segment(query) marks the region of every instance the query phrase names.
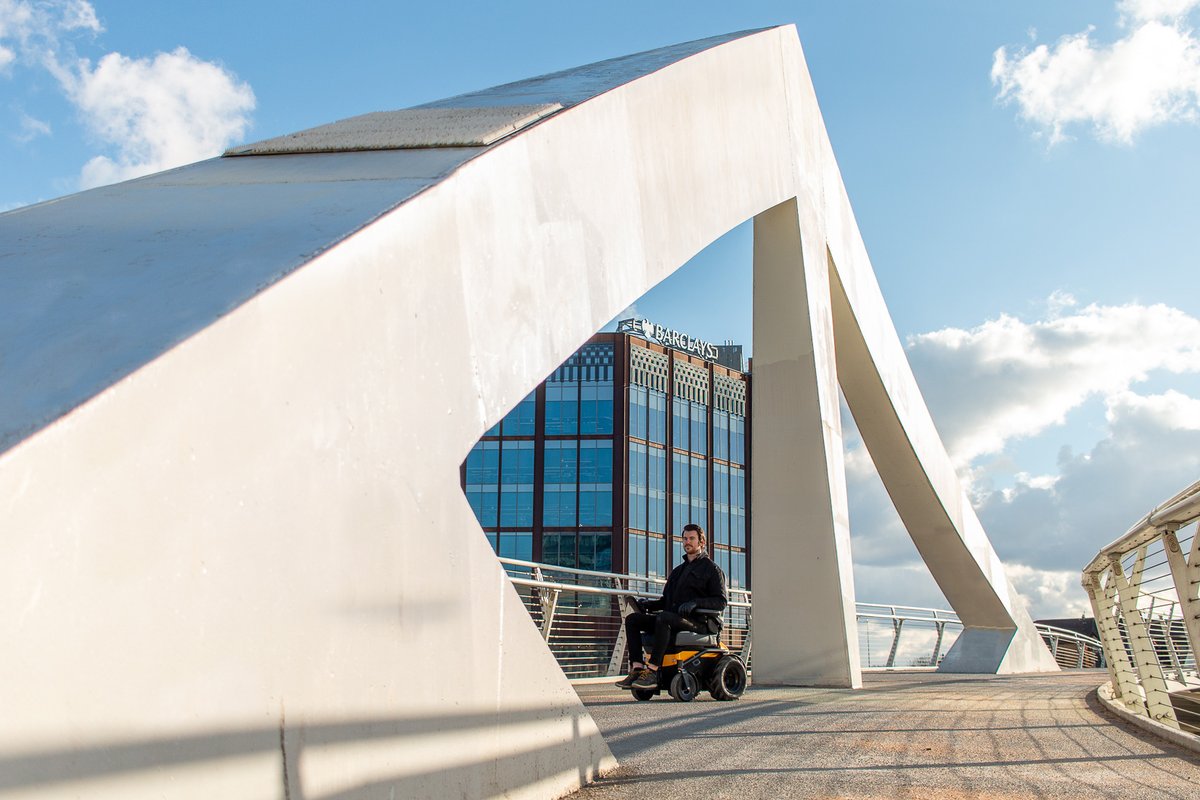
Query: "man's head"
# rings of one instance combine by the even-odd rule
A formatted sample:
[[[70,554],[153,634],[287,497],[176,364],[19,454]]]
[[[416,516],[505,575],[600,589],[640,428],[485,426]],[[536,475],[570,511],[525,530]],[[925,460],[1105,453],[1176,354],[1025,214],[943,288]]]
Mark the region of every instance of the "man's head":
[[[691,558],[704,551],[706,543],[706,536],[704,530],[700,525],[692,523],[684,526],[682,534],[683,540],[683,547],[686,557]]]

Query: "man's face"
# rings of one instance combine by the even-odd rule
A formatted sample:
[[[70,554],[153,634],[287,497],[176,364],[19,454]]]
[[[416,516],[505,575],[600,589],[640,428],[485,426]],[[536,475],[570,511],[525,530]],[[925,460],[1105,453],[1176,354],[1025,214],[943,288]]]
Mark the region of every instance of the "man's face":
[[[688,530],[683,532],[683,546],[685,555],[692,556],[700,552],[702,548],[699,533],[694,530]]]

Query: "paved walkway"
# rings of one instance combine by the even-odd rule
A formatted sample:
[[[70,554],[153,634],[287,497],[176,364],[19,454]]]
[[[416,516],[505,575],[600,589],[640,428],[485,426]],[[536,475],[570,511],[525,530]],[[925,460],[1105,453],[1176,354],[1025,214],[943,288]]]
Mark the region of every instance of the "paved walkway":
[[[578,687],[580,693],[622,766],[617,771],[572,796],[573,800],[640,798],[647,800],[700,800],[772,798],[919,798],[923,800],[1058,798],[1100,798],[1200,800],[1200,757],[1143,733],[1106,713],[1092,691],[1108,678],[1104,670],[1041,676],[1000,677],[899,673],[867,675],[862,691],[753,687],[737,702],[722,703],[703,697],[685,705],[663,696],[638,704],[627,693],[604,686]]]

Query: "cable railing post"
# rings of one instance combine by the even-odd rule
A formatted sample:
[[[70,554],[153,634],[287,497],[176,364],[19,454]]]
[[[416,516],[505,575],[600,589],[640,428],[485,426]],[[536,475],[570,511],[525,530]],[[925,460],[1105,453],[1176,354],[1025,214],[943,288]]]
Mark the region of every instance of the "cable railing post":
[[[620,595],[617,600],[620,617],[617,634],[606,672],[606,676],[616,676],[620,674],[626,646],[625,619],[632,612],[635,605],[632,601],[633,595]],[[612,588],[620,589],[629,587],[623,586],[620,578],[611,578]]]
[[[541,633],[545,641],[549,643],[556,608],[561,591],[557,589],[549,589],[539,586],[536,590],[542,613]],[[533,571],[534,580],[544,583],[545,579],[540,566],[534,566]]]
[[[1114,560],[1113,571],[1122,616],[1124,620],[1134,655],[1134,661],[1144,695],[1145,713],[1152,719],[1174,728],[1179,728],[1169,696],[1168,687],[1147,625],[1138,606],[1141,580],[1143,576],[1146,551],[1145,544],[1139,550],[1132,574],[1137,582],[1130,582],[1126,577],[1118,559]]]
[[[1194,663],[1200,670],[1200,603],[1197,599],[1197,586],[1200,581],[1200,557],[1196,556],[1200,548],[1200,530],[1193,537],[1190,555],[1185,557],[1180,545],[1175,528],[1163,531],[1163,544],[1180,607],[1187,639]]]
[[[897,618],[895,607],[891,607],[890,610],[893,617],[892,622],[894,630],[894,635],[888,658],[886,663],[886,667],[890,668],[894,667],[898,651],[898,647],[904,620],[903,618]]]
[[[946,623],[942,620],[935,623],[937,633],[932,655],[931,665],[936,667],[939,662],[939,656],[944,639],[944,635]]]
[[[1085,585],[1096,621],[1099,636],[1109,656],[1106,660],[1114,696],[1126,706],[1138,704],[1144,712],[1144,702],[1137,688],[1136,674],[1129,661],[1114,608],[1115,580],[1112,576],[1113,571],[1121,569],[1119,560],[1114,558],[1105,574],[1109,576],[1106,586],[1101,586],[1101,573],[1088,574],[1090,582]]]

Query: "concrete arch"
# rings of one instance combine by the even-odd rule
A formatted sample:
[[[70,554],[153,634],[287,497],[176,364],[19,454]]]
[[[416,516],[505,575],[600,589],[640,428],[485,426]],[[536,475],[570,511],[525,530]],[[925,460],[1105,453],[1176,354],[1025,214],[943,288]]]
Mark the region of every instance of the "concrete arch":
[[[693,42],[463,96],[384,118],[385,147],[359,151],[354,126],[339,123],[315,135],[325,149],[276,143],[230,156],[0,216],[1,318],[5,386],[0,461],[2,639],[16,656],[0,686],[0,788],[29,798],[85,788],[90,796],[215,795],[367,796],[389,786],[404,796],[546,796],[568,791],[614,762],[526,615],[459,491],[455,471],[471,444],[589,335],[722,232],[755,217],[756,430],[773,429],[773,442],[756,442],[756,552],[799,565],[790,574],[756,562],[756,680],[854,685],[859,683],[836,387],[840,377],[854,411],[877,418],[884,454],[902,454],[888,483],[930,528],[931,567],[968,627],[956,657],[967,669],[1049,669],[1050,661],[953,477],[886,314],[832,155],[794,28],[784,27]],[[449,148],[416,125],[447,109],[461,112],[439,129],[460,135]],[[845,623],[822,633],[803,614],[817,612]],[[805,530],[790,527],[797,495],[804,501]],[[487,141],[507,113],[517,132]]]

